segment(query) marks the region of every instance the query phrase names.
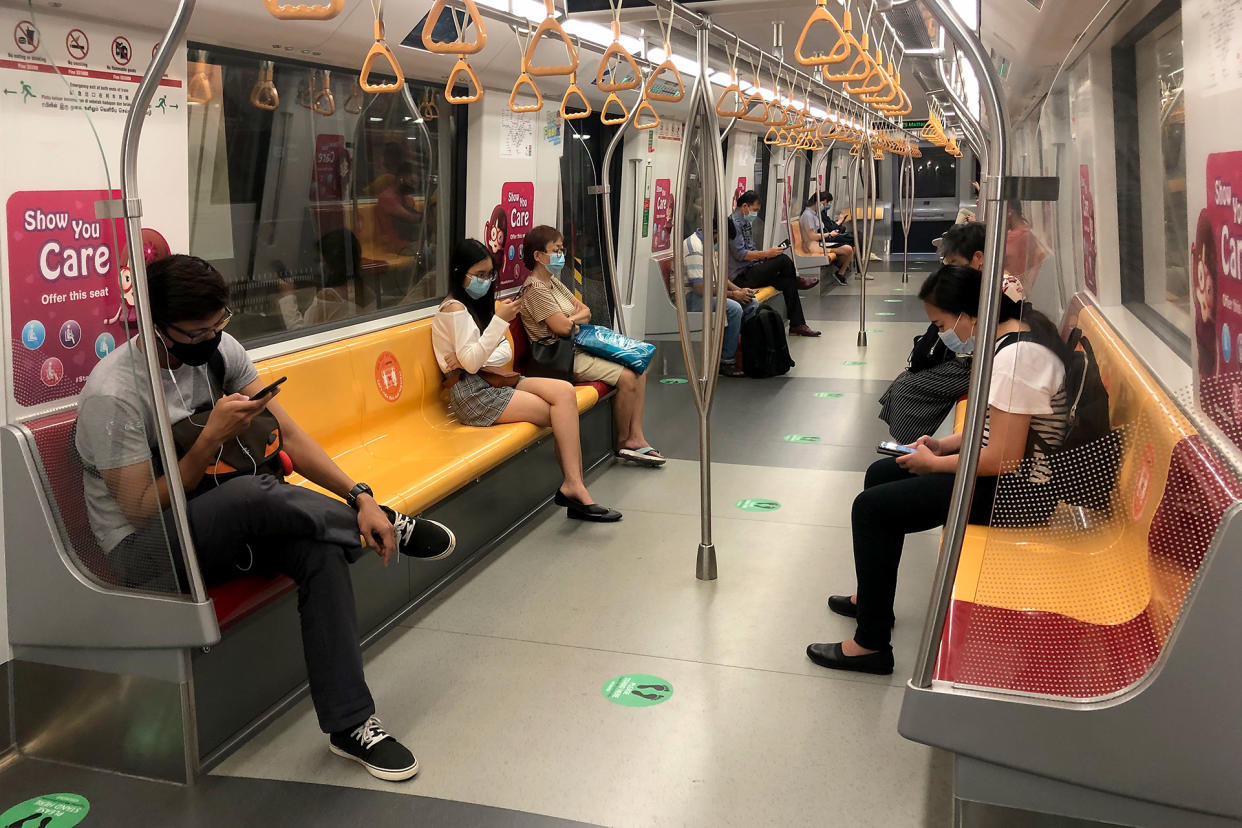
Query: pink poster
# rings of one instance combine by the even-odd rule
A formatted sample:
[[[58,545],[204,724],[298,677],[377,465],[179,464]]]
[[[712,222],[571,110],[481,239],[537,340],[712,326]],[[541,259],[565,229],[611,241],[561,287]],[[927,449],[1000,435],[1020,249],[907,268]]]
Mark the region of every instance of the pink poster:
[[[655,190],[652,241],[652,252],[662,252],[671,249],[671,241],[673,218],[673,200],[671,180],[666,178],[660,178],[655,181]]]
[[[1199,217],[1192,245],[1191,292],[1195,321],[1195,366],[1200,406],[1235,443],[1242,445],[1242,325],[1242,202],[1242,152],[1212,154],[1208,157],[1206,170],[1207,206]]]
[[[349,180],[350,170],[350,161],[344,135],[321,134],[316,137],[314,176],[312,184],[312,200],[325,201],[341,201],[343,197],[343,182]]]
[[[1088,165],[1080,165],[1080,192],[1084,259],[1084,282],[1088,291],[1098,295],[1097,264],[1098,260],[1093,197],[1090,178],[1090,169]]]
[[[116,228],[118,249],[124,250],[123,227],[94,218],[96,201],[121,198],[120,191],[92,190],[17,191],[7,201],[9,281],[14,397],[22,406],[32,406],[77,395],[95,364],[126,338],[124,323],[131,315],[119,282],[112,227]]]
[[[509,182],[502,185],[501,202],[493,210],[484,230],[487,245],[492,254],[494,266],[499,274],[498,290],[505,290],[521,286],[525,282],[528,272],[523,263],[523,243],[526,235],[533,226],[534,183],[530,182]]]
[[[740,197],[747,189],[747,184],[748,180],[746,176],[742,176],[737,179],[737,183],[734,194],[733,203],[733,207],[736,208],[737,202]]]

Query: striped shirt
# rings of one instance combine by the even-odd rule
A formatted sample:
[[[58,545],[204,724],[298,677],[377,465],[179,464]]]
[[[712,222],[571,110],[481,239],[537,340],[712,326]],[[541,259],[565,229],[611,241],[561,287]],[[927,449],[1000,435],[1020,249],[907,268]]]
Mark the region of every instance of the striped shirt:
[[[519,299],[519,313],[528,336],[532,342],[547,342],[557,339],[558,335],[545,323],[548,318],[558,312],[571,317],[576,306],[573,295],[566,286],[554,277],[546,282],[532,275],[525,283]]]

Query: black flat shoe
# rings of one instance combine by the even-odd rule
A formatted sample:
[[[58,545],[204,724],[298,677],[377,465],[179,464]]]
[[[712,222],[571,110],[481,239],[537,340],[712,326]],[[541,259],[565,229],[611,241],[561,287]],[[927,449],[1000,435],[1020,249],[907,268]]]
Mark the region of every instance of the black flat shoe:
[[[587,504],[566,495],[558,489],[554,496],[554,503],[567,509],[567,518],[592,522],[610,523],[622,520],[622,515],[619,511],[603,507],[598,504]]]
[[[831,669],[881,675],[891,675],[894,670],[894,661],[891,649],[861,656],[846,656],[843,652],[841,643],[814,643],[807,646],[807,656],[817,665]]]
[[[850,618],[857,618],[857,605],[851,601],[849,596],[836,595],[828,596],[827,605],[830,610],[836,614]]]

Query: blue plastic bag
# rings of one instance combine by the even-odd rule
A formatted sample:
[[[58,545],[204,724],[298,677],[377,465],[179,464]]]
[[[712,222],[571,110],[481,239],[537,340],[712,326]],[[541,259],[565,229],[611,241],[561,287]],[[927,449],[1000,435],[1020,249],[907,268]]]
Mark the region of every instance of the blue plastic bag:
[[[606,327],[586,324],[579,326],[574,336],[575,344],[588,353],[619,364],[639,375],[645,373],[655,355],[655,346],[649,343],[632,339]]]

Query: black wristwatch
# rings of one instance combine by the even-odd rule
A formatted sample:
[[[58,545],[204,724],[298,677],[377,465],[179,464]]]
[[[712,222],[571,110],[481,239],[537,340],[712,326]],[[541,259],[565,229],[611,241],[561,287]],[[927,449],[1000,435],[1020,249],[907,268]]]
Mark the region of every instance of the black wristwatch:
[[[357,483],[346,496],[346,500],[347,504],[356,510],[358,509],[357,499],[359,495],[364,494],[374,496],[373,490],[365,483]]]

